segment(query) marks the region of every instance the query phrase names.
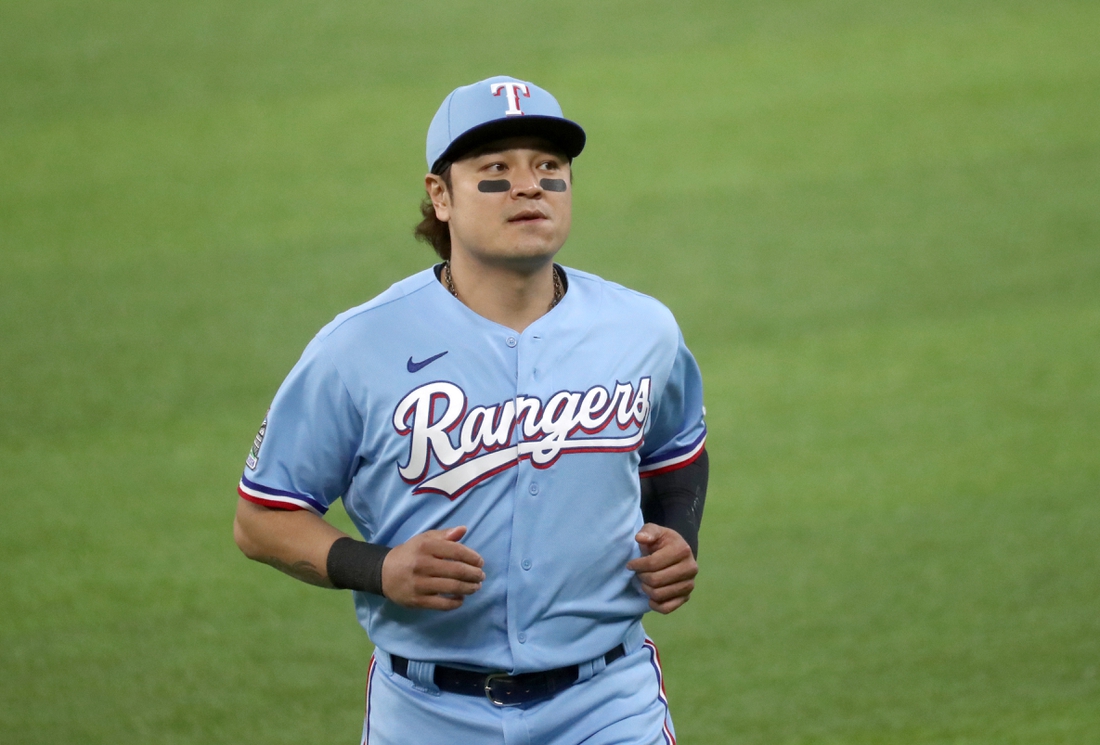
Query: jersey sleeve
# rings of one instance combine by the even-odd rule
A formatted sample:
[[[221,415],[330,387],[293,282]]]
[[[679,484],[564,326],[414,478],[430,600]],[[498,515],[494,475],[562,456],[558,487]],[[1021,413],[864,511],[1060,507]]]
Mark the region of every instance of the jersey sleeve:
[[[350,484],[363,434],[363,420],[339,373],[324,348],[323,339],[315,338],[278,390],[246,461],[246,466],[238,488],[239,495],[249,501],[269,507],[291,510],[306,509],[323,516],[335,500],[344,494]]]
[[[687,465],[698,458],[704,447],[706,435],[701,374],[695,359],[685,345],[682,335],[678,333],[678,347],[671,371],[660,397],[655,399],[655,406],[651,414],[652,422],[640,452],[639,475],[644,478],[672,471]]]

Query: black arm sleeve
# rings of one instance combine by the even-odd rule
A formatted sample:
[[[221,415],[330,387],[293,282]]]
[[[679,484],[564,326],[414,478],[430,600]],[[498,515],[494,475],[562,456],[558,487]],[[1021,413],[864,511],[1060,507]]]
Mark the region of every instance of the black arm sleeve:
[[[676,530],[690,546],[694,555],[698,556],[698,534],[703,514],[709,471],[708,455],[705,448],[692,463],[671,472],[641,479],[641,508],[645,522],[649,522]]]
[[[352,589],[382,595],[382,568],[383,562],[390,549],[389,547],[355,540],[345,536],[336,540],[330,549],[326,562],[326,569],[330,582],[338,589]]]

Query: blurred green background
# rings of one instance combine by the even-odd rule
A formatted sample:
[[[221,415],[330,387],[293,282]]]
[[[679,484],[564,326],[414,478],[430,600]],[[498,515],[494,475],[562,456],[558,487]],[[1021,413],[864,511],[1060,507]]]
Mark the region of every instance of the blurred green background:
[[[554,92],[590,137],[576,168],[575,231],[560,260],[655,295],[675,311],[706,379],[712,473],[696,597],[680,612],[646,622],[662,649],[680,742],[687,743],[1100,743],[1100,4],[1085,1],[483,2],[326,3],[246,0],[188,2],[7,0],[0,4],[0,742],[7,743],[353,743],[360,733],[368,642],[354,620],[349,596],[300,585],[240,556],[230,537],[236,479],[270,397],[313,333],[336,314],[432,262],[430,250],[410,239],[422,187],[424,134],[437,105],[452,87],[500,73],[531,79]]]

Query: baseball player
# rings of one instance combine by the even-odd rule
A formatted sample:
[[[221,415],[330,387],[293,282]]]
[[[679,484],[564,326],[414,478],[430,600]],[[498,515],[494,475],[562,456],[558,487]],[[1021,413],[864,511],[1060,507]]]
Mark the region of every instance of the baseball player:
[[[338,316],[313,338],[277,393],[249,454],[240,485],[234,535],[243,553],[309,583],[352,590],[358,618],[377,648],[369,664],[363,742],[390,745],[417,743],[627,743],[675,743],[657,650],[640,625],[645,611],[671,612],[688,600],[695,584],[697,536],[708,477],[700,373],[669,310],[650,297],[552,262],[571,230],[572,162],[585,146],[585,133],[544,89],[516,78],[496,77],[456,89],[443,101],[428,130],[426,192],[418,235],[432,244],[444,261],[394,285],[376,298]],[[363,540],[346,536],[321,518],[340,497]]]

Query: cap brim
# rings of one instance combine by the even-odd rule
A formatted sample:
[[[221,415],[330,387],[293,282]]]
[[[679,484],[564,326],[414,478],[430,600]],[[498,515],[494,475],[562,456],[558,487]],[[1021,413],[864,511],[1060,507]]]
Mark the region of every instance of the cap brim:
[[[585,147],[586,137],[584,130],[576,123],[566,119],[552,116],[525,115],[492,120],[472,128],[458,136],[434,163],[431,170],[435,174],[447,163],[453,162],[473,150],[492,141],[516,136],[532,136],[544,138],[561,149],[563,153],[571,159],[577,157]]]

